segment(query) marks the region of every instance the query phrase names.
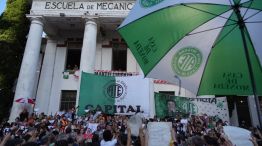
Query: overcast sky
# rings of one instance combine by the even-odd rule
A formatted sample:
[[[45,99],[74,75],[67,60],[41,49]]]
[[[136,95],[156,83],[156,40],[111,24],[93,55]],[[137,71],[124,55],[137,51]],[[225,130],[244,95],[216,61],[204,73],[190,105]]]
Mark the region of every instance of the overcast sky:
[[[1,15],[4,10],[6,5],[6,0],[0,0],[0,13]]]

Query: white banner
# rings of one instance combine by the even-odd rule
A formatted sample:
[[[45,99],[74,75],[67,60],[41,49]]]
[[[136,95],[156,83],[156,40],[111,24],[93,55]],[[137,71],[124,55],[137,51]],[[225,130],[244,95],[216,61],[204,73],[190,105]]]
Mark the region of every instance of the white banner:
[[[218,97],[216,98],[189,98],[190,101],[194,104],[195,108],[196,109],[191,108],[191,113],[194,113],[194,111],[196,115],[205,114],[206,114],[209,116],[216,116],[223,120],[224,121],[229,121],[228,105],[227,102],[226,97]]]
[[[130,77],[116,77],[116,83],[117,83],[123,87],[126,92],[124,91],[123,95],[125,95],[115,99],[115,105],[122,106],[120,105],[125,105],[127,109],[126,113],[130,113],[132,111],[128,111],[128,108],[131,108],[131,106],[135,109],[139,109],[139,111],[141,111],[146,114],[149,115],[149,95],[150,97],[149,91],[150,93],[149,86],[149,80],[144,78],[142,77],[144,76],[134,76]],[[122,109],[118,109],[118,113],[122,113],[120,110]]]

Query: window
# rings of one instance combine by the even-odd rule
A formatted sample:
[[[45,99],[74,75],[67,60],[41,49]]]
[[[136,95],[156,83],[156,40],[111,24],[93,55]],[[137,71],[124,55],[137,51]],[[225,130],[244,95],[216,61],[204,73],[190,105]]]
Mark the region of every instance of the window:
[[[66,68],[66,69],[70,70],[74,70],[77,66],[78,69],[80,65],[81,51],[80,49],[68,49],[67,55]]]
[[[127,49],[126,45],[122,44],[124,43],[115,42],[117,43],[113,43],[112,54],[112,70],[117,71],[126,71],[127,63]]]
[[[71,91],[67,90],[63,90],[61,95],[60,110],[61,111],[65,110],[66,111],[74,107],[75,107],[76,101],[76,99],[77,91],[73,90],[74,91],[69,90]]]

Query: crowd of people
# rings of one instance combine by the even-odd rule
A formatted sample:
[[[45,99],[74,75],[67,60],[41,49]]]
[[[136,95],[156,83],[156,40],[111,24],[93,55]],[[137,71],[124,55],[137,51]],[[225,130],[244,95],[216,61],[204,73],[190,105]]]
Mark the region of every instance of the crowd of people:
[[[109,115],[99,112],[89,111],[85,116],[76,116],[74,109],[73,109],[68,112],[59,112],[54,115],[45,115],[44,113],[38,114],[33,113],[29,115],[26,109],[19,115],[14,122],[3,121],[0,128],[0,137],[1,141],[0,146],[80,146],[148,146],[148,139],[147,126],[148,122],[172,122],[170,146],[234,146],[228,137],[223,133],[223,126],[229,124],[218,119],[206,115],[185,117],[169,117],[161,119],[155,118],[150,119],[142,118],[141,117],[142,123],[137,136],[132,135],[132,130],[129,125],[130,116],[122,115]],[[254,146],[259,146],[262,139],[262,136],[258,128],[252,128],[252,137],[250,140]]]

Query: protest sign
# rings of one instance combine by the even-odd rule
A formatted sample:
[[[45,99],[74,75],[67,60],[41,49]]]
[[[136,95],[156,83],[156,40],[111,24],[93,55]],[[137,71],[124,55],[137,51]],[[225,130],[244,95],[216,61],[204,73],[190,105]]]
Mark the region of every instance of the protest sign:
[[[171,140],[171,135],[172,123],[170,122],[149,122],[147,126],[148,132],[148,145],[151,146],[169,146],[172,139]]]

